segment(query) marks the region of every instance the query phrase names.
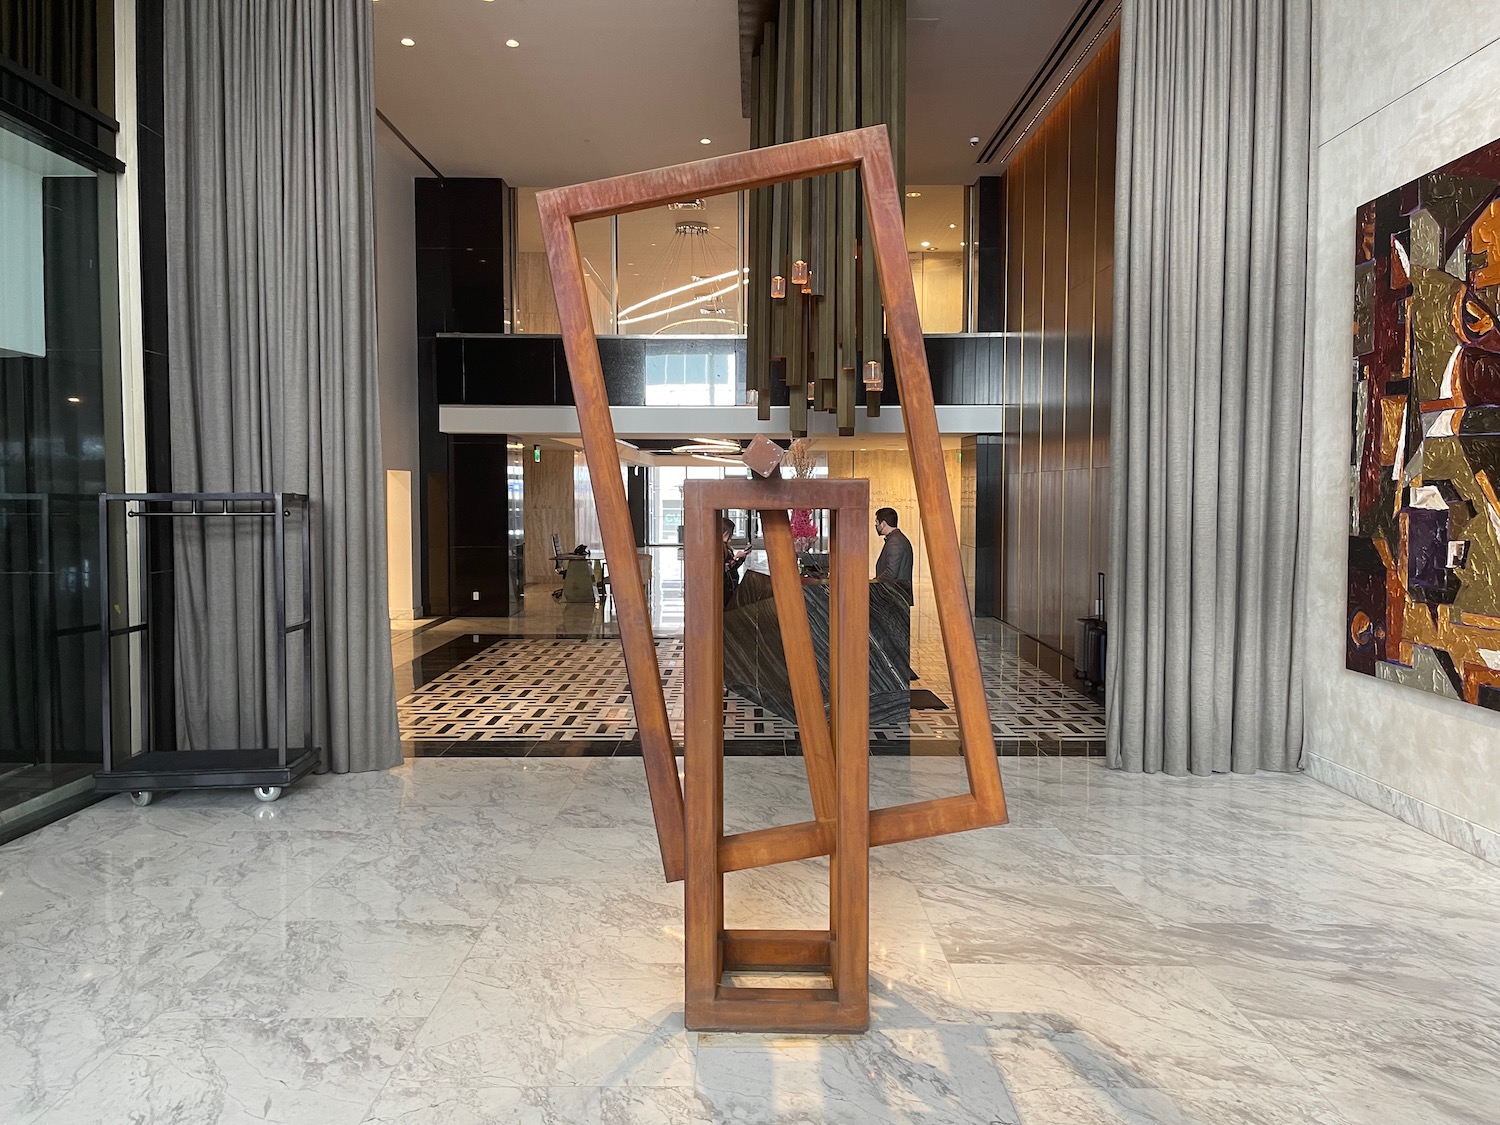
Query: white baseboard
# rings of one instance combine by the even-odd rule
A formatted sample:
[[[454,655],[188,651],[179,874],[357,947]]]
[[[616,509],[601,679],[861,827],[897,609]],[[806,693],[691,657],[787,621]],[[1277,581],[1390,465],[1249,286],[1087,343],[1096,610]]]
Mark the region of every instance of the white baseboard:
[[[1500,833],[1399,791],[1384,783],[1322,757],[1308,754],[1305,770],[1313,778],[1488,862],[1500,865]]]

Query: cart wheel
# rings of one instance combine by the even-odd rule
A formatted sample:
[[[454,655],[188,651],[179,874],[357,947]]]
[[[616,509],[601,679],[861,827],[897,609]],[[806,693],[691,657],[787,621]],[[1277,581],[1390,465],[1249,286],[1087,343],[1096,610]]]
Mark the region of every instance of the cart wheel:
[[[131,803],[138,807],[145,807],[149,805],[154,801],[156,794],[149,791],[136,791],[129,794]]]
[[[267,787],[256,787],[254,791],[255,796],[259,801],[267,803],[276,801],[282,794],[282,788],[279,786],[271,786]]]

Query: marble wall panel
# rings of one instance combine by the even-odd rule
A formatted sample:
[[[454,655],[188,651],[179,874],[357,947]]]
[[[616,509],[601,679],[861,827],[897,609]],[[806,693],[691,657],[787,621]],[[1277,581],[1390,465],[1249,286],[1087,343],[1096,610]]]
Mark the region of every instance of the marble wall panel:
[[[528,583],[553,582],[555,575],[552,554],[552,535],[558,535],[563,551],[570,551],[575,544],[574,451],[565,449],[542,449],[540,462],[533,461],[529,448],[525,453],[524,498],[526,579]]]
[[[1351,390],[1348,356],[1354,297],[1354,223],[1357,206],[1500,136],[1500,41],[1474,48],[1500,32],[1500,13],[1419,0],[1327,0],[1319,5],[1321,37],[1318,62],[1322,133],[1316,157],[1310,237],[1311,279],[1307,362],[1308,380],[1305,657],[1306,673],[1305,749],[1310,762],[1318,760],[1317,776],[1365,801],[1376,791],[1389,795],[1380,806],[1427,829],[1439,813],[1490,831],[1500,830],[1500,715],[1349,672],[1344,668]]]

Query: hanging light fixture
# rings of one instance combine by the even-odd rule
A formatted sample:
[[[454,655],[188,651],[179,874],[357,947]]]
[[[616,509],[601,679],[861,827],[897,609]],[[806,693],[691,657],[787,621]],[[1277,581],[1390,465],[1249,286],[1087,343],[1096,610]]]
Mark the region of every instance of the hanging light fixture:
[[[792,284],[806,287],[809,283],[809,269],[806,261],[799,259],[793,262],[790,278]]]
[[[774,275],[771,281],[771,295],[773,299],[778,299],[785,298],[786,294],[786,280],[784,276],[780,275]]]
[[[882,366],[879,361],[872,360],[865,363],[863,381],[867,391],[879,391],[883,389],[883,375]]]

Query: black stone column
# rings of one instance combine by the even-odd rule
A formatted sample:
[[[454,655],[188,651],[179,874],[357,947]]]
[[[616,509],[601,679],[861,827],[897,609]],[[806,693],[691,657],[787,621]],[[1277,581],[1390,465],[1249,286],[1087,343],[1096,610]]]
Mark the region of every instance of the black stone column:
[[[1004,330],[1005,298],[1004,290],[1005,266],[1004,179],[997,176],[984,176],[977,181],[975,196],[977,212],[976,219],[977,252],[976,257],[976,314],[975,331],[980,332],[999,332]]]
[[[975,563],[974,611],[977,616],[1000,617],[1003,603],[1001,586],[1002,570],[1001,540],[1004,523],[1004,504],[1003,439],[998,435],[983,435],[976,436]]]
[[[504,333],[504,218],[506,195],[504,180],[473,178],[418,178],[415,185],[419,461],[421,480],[417,482],[421,547],[425,559],[421,612],[425,615],[473,614],[508,615],[510,598],[497,595],[485,603],[474,547],[500,548],[499,592],[506,590],[504,536],[491,543],[465,543],[460,556],[460,539],[487,538],[488,514],[473,507],[492,502],[503,525],[506,521],[506,451],[504,438],[487,435],[451,452],[448,439],[439,428],[437,357],[444,333]],[[487,490],[498,481],[501,490],[490,496]],[[473,602],[474,589],[481,589],[481,603]]]

